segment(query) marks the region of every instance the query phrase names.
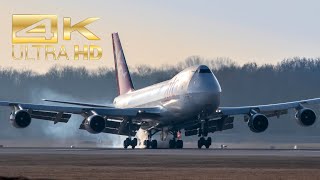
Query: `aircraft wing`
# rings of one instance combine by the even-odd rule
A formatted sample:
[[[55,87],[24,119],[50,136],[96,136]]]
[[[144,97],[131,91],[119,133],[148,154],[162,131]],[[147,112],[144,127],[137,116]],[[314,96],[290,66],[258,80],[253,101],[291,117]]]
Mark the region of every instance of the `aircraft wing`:
[[[316,99],[311,99],[289,102],[272,104],[262,105],[249,106],[235,107],[221,107],[214,113],[206,117],[208,120],[206,123],[207,128],[207,132],[213,133],[217,131],[221,131],[233,128],[234,115],[244,115],[245,122],[248,122],[250,118],[256,114],[263,114],[266,118],[271,117],[275,117],[273,116],[279,117],[280,115],[287,114],[289,109],[295,109],[299,111],[302,110],[306,110],[309,112],[305,113],[302,120],[300,119],[302,126],[309,126],[314,123],[315,117],[310,113],[311,109],[304,108],[304,105],[320,104],[320,98],[314,98]],[[185,136],[189,136],[196,135],[199,133],[198,129],[201,128],[201,121],[192,121],[188,124],[184,124],[180,127],[185,129]],[[259,121],[261,122],[255,123],[249,123],[250,129],[254,132],[263,132],[268,126],[268,122],[265,122],[266,119],[260,117],[255,120]],[[265,120],[263,122],[260,120]]]
[[[12,111],[10,115],[10,119],[13,125],[18,128],[24,128],[28,126],[31,122],[31,118],[37,119],[51,121],[55,124],[60,122],[67,123],[71,117],[72,114],[78,114],[84,117],[80,126],[79,129],[86,130],[92,133],[101,133],[99,132],[114,134],[126,135],[130,134],[130,135],[134,136],[136,132],[140,127],[143,119],[147,119],[160,117],[160,113],[164,110],[162,107],[138,108],[119,108],[97,107],[66,106],[43,105],[37,104],[32,104],[16,102],[0,101],[0,106],[4,106],[11,107]]]
[[[36,104],[32,104],[15,102],[1,101],[0,102],[0,106],[7,106],[16,109],[24,109],[30,111],[56,112],[74,114],[80,114],[80,115],[93,113],[93,110],[96,114],[110,118],[125,117],[133,117],[131,118],[147,115],[145,116],[152,115],[160,115],[160,113],[162,109],[160,107],[140,108],[112,108],[90,107],[86,107],[64,106],[44,105]]]
[[[320,98],[316,98],[312,99],[309,99],[297,101],[281,103],[262,105],[249,106],[235,107],[220,107],[218,111],[220,113],[223,115],[228,115],[226,116],[233,115],[248,115],[253,110],[256,112],[264,114],[269,117],[276,116],[278,116],[282,114],[286,114],[288,109],[298,109],[303,107],[303,105],[310,104],[308,105],[316,104],[320,104]]]
[[[62,101],[56,100],[42,99],[43,101],[57,103],[65,104],[76,105],[82,106],[95,107],[113,108],[114,107],[113,104],[108,105],[96,104],[88,103],[78,102]]]

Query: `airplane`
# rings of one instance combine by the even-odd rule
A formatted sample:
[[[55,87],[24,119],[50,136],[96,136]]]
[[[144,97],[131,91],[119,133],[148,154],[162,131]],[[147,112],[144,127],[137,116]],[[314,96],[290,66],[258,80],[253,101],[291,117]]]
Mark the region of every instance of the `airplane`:
[[[287,114],[289,109],[296,109],[296,118],[300,125],[305,126],[310,126],[314,124],[317,117],[314,111],[305,105],[320,104],[320,98],[309,99],[297,101],[273,104],[260,105],[236,107],[220,107],[220,96],[222,92],[219,82],[212,71],[206,65],[200,65],[187,68],[176,75],[171,79],[140,89],[135,89],[133,84],[119,37],[118,33],[112,33],[113,50],[116,76],[118,91],[118,96],[114,98],[113,104],[109,105],[42,99],[47,102],[58,103],[65,105],[48,105],[32,104],[16,102],[0,101],[0,106],[4,106],[11,107],[10,121],[15,128],[25,128],[29,126],[32,119],[36,119],[52,121],[55,123],[67,123],[73,114],[81,115],[83,120],[79,128],[93,134],[104,133],[123,135],[128,136],[123,143],[124,148],[131,147],[133,149],[138,145],[138,139],[134,137],[140,128],[147,133],[148,137],[143,143],[145,148],[158,149],[158,142],[153,136],[160,131],[160,141],[165,141],[170,133],[173,138],[168,141],[169,148],[183,149],[183,141],[181,137],[181,131],[184,130],[185,136],[189,136],[198,135],[199,139],[197,144],[199,149],[203,147],[208,148],[212,145],[212,139],[207,134],[234,128],[233,127],[234,117],[239,115],[244,117],[244,121],[247,123],[250,130],[255,133],[259,133],[263,132],[269,127],[269,117],[279,117],[282,115]]]

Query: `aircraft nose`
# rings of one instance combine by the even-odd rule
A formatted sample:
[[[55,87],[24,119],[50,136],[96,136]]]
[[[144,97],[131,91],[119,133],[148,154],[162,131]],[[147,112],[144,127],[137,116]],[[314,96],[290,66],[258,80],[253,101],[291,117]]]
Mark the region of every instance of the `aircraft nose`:
[[[219,83],[215,76],[210,69],[206,66],[199,66],[199,67],[196,71],[191,79],[189,84],[188,91],[191,93],[198,93],[202,92],[218,94],[221,92],[221,88]]]

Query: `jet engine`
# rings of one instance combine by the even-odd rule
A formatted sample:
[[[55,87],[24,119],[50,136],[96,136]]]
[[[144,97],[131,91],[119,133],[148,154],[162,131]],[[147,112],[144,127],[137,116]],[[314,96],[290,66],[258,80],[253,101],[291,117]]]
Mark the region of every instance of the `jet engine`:
[[[299,112],[296,113],[296,117],[298,122],[301,126],[310,126],[314,124],[316,120],[316,115],[314,111],[310,109],[306,108],[303,108],[297,111]]]
[[[14,127],[19,128],[25,128],[30,125],[31,121],[31,117],[29,113],[27,111],[21,110],[17,110],[19,111],[13,112],[10,114],[10,121]]]
[[[85,129],[89,132],[93,134],[97,134],[102,132],[105,129],[106,125],[105,119],[102,116],[98,115],[94,115],[90,116],[85,120],[84,125]]]
[[[248,121],[248,125],[251,131],[257,133],[259,133],[265,131],[268,127],[268,119],[265,115],[261,114],[255,114],[251,116]]]

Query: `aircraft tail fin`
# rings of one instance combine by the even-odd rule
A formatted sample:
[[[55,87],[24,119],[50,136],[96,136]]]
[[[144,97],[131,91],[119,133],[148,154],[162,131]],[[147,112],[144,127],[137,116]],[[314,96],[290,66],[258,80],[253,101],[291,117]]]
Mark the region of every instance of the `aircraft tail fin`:
[[[124,54],[119,37],[118,33],[112,33],[113,50],[115,67],[116,75],[117,82],[119,95],[121,95],[134,90],[133,84],[131,78],[129,71]]]

